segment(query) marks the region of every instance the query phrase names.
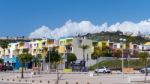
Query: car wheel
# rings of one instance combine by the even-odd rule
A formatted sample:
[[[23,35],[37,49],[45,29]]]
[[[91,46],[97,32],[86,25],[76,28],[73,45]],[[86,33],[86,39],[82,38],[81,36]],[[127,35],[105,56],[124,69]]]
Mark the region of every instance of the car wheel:
[[[144,74],[146,72],[144,70],[140,70],[142,71],[140,72]]]
[[[104,75],[106,72],[107,71],[103,71]]]

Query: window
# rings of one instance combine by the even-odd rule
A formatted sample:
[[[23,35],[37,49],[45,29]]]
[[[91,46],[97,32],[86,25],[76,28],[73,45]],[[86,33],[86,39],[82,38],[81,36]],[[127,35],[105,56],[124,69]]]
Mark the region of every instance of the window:
[[[42,44],[44,47],[46,43],[44,42]]]

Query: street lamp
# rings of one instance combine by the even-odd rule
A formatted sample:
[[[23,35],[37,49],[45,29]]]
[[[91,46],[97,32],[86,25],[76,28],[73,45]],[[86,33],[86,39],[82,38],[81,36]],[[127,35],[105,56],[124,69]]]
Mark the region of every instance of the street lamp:
[[[124,78],[124,70],[123,72],[124,64],[124,60],[123,56],[124,58],[123,46],[122,47],[122,78]],[[120,38],[120,41],[126,42],[126,39],[124,39]]]
[[[51,70],[50,66],[51,68],[50,63],[50,57],[51,47],[49,47],[49,59],[48,57],[49,61],[49,73],[51,72],[50,68]]]

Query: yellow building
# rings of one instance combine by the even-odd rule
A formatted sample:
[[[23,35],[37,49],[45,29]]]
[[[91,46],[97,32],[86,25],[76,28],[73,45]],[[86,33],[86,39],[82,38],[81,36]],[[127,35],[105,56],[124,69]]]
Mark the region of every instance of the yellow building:
[[[64,39],[60,39],[59,42],[59,53],[65,53],[67,50],[67,46],[71,45],[70,46],[70,48],[73,43],[73,38],[62,38]]]
[[[96,46],[100,47],[101,49],[105,47],[107,47],[111,44],[110,43],[109,41],[99,41],[97,42],[93,42],[93,47]]]

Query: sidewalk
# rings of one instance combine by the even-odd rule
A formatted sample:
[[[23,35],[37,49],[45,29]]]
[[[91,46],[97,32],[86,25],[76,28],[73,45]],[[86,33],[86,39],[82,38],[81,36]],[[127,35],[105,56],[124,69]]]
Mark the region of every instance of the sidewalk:
[[[73,73],[60,73],[60,79],[59,84],[66,84],[67,81],[68,83],[69,84],[77,84],[75,83],[82,84],[138,84],[134,82],[132,82],[130,81],[136,80],[138,81],[139,80],[143,80],[144,76],[143,74],[139,74],[138,72],[127,74],[123,74],[125,75],[123,79],[122,76],[120,72],[113,72],[113,74],[99,74],[98,77],[96,73],[94,76],[90,76],[90,74],[86,72],[86,73],[79,72],[75,72]],[[0,81],[7,82],[21,83],[36,84],[55,84],[57,78],[57,74],[56,73],[46,74],[48,73],[43,73],[39,75],[38,74],[33,76],[32,78],[30,75],[30,73],[24,73],[25,78],[23,79],[20,78],[21,74],[22,73],[11,73],[13,72],[9,73],[5,73],[1,72],[0,77]],[[139,79],[138,78],[138,77],[142,77]],[[18,79],[17,77],[18,75]]]

